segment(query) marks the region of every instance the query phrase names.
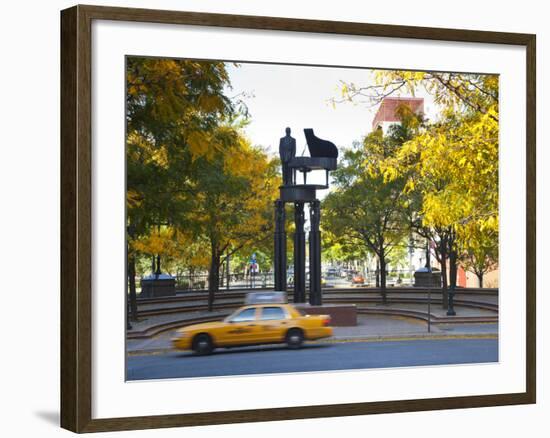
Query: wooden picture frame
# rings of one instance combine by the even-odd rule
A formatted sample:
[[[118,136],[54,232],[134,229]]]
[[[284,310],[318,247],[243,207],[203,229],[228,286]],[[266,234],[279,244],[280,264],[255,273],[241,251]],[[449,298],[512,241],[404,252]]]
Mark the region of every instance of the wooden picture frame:
[[[61,426],[75,432],[90,432],[201,425],[343,416],[536,403],[536,255],[535,238],[536,198],[535,149],[536,127],[536,80],[535,75],[536,35],[525,34],[310,20],[282,18],[87,6],[76,6],[61,12]],[[527,166],[526,225],[526,392],[518,393],[327,405],[169,415],[92,419],[92,255],[92,183],[92,158],[91,154],[92,110],[91,73],[92,69],[91,28],[92,20],[106,20],[302,32],[476,43],[486,43],[526,47],[526,162]]]

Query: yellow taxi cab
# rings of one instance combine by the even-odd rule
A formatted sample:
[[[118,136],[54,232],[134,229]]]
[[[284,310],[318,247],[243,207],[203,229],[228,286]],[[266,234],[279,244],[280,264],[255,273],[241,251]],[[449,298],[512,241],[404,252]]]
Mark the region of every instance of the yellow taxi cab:
[[[305,340],[313,340],[332,336],[334,330],[329,326],[331,319],[329,315],[304,315],[292,305],[287,303],[285,293],[272,292],[268,293],[250,293],[247,297],[247,304],[237,310],[222,321],[196,324],[184,327],[178,330],[172,340],[173,347],[178,350],[192,350],[198,354],[208,354],[218,347],[230,347],[282,343],[286,343],[289,348],[295,349],[300,348]]]

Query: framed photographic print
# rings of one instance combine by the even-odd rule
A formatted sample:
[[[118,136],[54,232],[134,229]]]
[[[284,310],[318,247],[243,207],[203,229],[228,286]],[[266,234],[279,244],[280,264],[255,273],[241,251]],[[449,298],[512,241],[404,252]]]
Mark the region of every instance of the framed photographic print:
[[[61,426],[77,433],[535,403],[536,380],[535,283],[535,35],[282,18],[85,6],[76,6],[61,12],[61,276]]]

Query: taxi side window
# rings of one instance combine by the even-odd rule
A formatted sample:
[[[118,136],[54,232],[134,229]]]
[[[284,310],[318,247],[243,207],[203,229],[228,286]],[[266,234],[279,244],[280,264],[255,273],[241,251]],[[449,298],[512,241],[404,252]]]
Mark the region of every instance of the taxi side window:
[[[284,310],[280,307],[263,307],[260,319],[263,320],[277,320],[284,319],[286,318],[286,314]]]
[[[243,322],[255,320],[255,313],[256,309],[254,308],[250,308],[242,311],[236,315],[232,318],[231,317],[231,322]]]

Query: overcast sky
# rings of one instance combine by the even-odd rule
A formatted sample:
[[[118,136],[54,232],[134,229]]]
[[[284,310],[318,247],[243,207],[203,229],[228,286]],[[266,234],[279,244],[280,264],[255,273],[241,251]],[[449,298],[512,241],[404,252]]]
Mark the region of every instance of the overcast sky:
[[[254,96],[245,99],[251,116],[251,122],[245,132],[253,144],[268,147],[273,154],[278,154],[279,138],[285,135],[285,127],[290,126],[292,135],[297,141],[297,155],[301,155],[306,145],[303,128],[313,128],[316,135],[320,138],[332,141],[339,149],[350,146],[354,140],[359,140],[371,130],[371,123],[378,108],[370,108],[365,104],[339,103],[334,109],[329,99],[340,96],[339,86],[341,81],[353,82],[361,86],[372,84],[372,70],[362,69],[242,63],[237,67],[228,63],[228,69],[233,89],[227,93],[233,96],[242,93]],[[425,112],[428,118],[434,119],[436,109],[430,96],[423,90],[417,90],[416,97],[425,97]]]

